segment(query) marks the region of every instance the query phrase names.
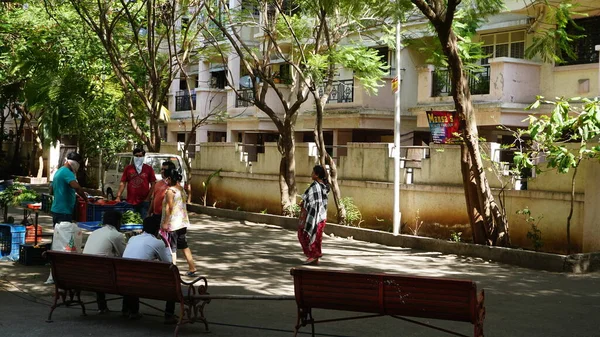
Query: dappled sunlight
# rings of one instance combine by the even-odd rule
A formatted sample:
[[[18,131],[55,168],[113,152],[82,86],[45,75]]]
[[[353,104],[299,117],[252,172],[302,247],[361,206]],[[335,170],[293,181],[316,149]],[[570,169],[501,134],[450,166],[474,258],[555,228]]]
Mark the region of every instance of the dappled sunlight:
[[[545,335],[555,335],[563,326],[555,320],[559,312],[569,311],[569,320],[584,330],[595,324],[589,315],[600,310],[600,273],[582,274],[564,274],[533,270],[491,262],[478,258],[416,250],[403,247],[391,247],[337,236],[323,235],[323,257],[318,265],[310,268],[451,278],[475,280],[479,289],[485,289],[488,315],[486,322],[486,335],[505,336],[495,331],[503,331],[507,321],[520,327],[510,331],[530,331],[528,323],[519,318],[529,316],[546,325]],[[189,214],[192,225],[188,230],[188,242],[193,254],[199,276],[207,276],[210,294],[261,295],[293,295],[294,289],[290,268],[300,266],[305,259],[295,232],[271,225],[214,217],[201,214]],[[209,320],[216,322],[212,329],[223,332],[214,336],[236,335],[242,329],[249,336],[265,336],[266,327],[280,329],[273,332],[272,336],[288,336],[295,320],[296,308],[294,301],[241,301],[213,300],[206,310]],[[7,292],[20,296],[11,301],[23,301],[22,296],[37,303],[36,315],[45,316],[55,287],[43,284],[49,273],[49,266],[26,266],[6,261],[0,263],[0,296]],[[57,315],[65,324],[89,327],[108,324],[121,328],[125,334],[136,330],[119,319],[93,316],[82,322],[75,309],[67,313],[57,311]],[[357,336],[351,332],[353,324],[379,329],[381,324],[395,326],[403,323],[380,319],[325,325],[317,330],[327,334]],[[191,281],[193,277],[183,276],[188,268],[182,252],[178,251],[177,264],[184,280]],[[169,335],[172,330],[166,329],[156,320],[149,320],[151,326],[156,327],[156,335]],[[411,333],[407,336],[439,336],[426,330],[408,328]],[[41,215],[40,220],[45,233],[51,233],[50,216]],[[182,336],[197,335],[202,329],[195,327],[180,330]],[[325,311],[317,311],[320,318],[337,317],[340,313]],[[85,293],[85,301],[94,301],[93,294]],[[12,211],[18,221],[22,219],[22,213]],[[442,322],[441,326],[452,327],[454,323]],[[269,318],[259,322],[255,320],[262,315]],[[119,304],[109,304],[114,309]]]

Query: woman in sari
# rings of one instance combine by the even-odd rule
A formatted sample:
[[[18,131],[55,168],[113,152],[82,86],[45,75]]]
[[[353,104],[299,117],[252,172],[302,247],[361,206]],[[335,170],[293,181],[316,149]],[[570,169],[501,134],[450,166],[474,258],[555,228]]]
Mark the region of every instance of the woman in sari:
[[[307,258],[304,264],[318,264],[319,259],[322,255],[321,247],[323,231],[326,225],[327,209],[329,186],[327,182],[325,169],[322,166],[318,165],[313,168],[311,177],[313,181],[302,196],[301,209],[298,231],[298,238],[300,243]]]

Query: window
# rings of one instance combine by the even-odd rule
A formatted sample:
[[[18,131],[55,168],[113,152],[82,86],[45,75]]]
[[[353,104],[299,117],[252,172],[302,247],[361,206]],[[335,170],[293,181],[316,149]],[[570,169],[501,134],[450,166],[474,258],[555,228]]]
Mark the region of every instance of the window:
[[[524,59],[525,41],[526,36],[525,31],[515,31],[513,32],[507,32],[492,34],[482,35],[481,39],[483,43],[482,49],[484,54],[488,54],[488,57],[481,60],[481,65],[489,65],[489,58],[507,57]]]
[[[180,165],[179,160],[175,157],[163,156],[153,157],[155,156],[151,157],[146,157],[145,164],[151,166],[156,175],[160,175],[161,173],[161,168],[163,163],[168,161],[172,162],[175,166],[176,169],[181,173]]]
[[[250,13],[254,16],[258,17],[260,14],[260,8],[256,2],[257,1],[253,1],[243,0],[241,6],[242,11],[244,11],[248,13]]]
[[[131,163],[132,157],[130,156],[124,156],[119,159],[117,171],[120,173],[122,173],[123,172],[125,167]]]
[[[291,68],[290,64],[281,64],[280,67],[279,74],[279,78],[281,81],[281,83],[287,84],[291,84],[292,80],[291,72]]]
[[[564,65],[570,65],[596,63],[599,61],[598,52],[594,50],[596,45],[600,45],[600,16],[591,17],[574,20],[576,25],[582,29],[578,29],[573,25],[567,26],[567,32],[572,35],[578,36],[585,35],[584,37],[576,39],[571,43],[571,47],[577,58],[570,58],[566,56]]]
[[[217,71],[211,72],[211,77],[210,86],[211,88],[224,89],[227,83],[226,74],[226,70],[221,70],[223,71]]]
[[[188,88],[188,80],[184,77],[180,77],[179,89],[180,91],[187,90]],[[198,81],[198,77],[194,76],[191,76],[189,80],[189,82],[194,84],[195,85],[194,88],[197,88],[199,83]]]

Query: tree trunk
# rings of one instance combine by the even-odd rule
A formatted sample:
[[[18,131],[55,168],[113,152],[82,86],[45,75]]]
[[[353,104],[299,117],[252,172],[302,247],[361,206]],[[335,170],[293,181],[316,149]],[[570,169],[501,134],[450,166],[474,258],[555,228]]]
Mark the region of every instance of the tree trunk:
[[[447,41],[441,40],[444,52],[448,59],[448,63],[453,81],[452,94],[457,111],[465,124],[462,131],[463,141],[461,152],[461,169],[463,178],[466,202],[472,229],[474,243],[481,244],[506,246],[510,244],[507,219],[494,200],[485,172],[480,152],[476,118],[472,103],[466,75],[463,70],[463,65],[459,54],[456,35],[450,30]],[[445,36],[440,33],[440,37]]]
[[[13,161],[12,170],[14,175],[20,175],[23,173],[20,171],[22,167],[20,159],[21,141],[23,133],[25,123],[25,119],[21,110],[16,103],[14,108],[21,113],[21,119],[18,128],[15,133],[15,145],[13,151],[13,158],[12,163]],[[17,113],[13,113],[13,118],[16,123],[17,117]]]
[[[33,174],[36,170],[36,160],[37,162],[37,172],[35,176],[38,178],[41,178],[43,175],[43,167],[44,169],[43,160],[43,146],[41,138],[39,132],[39,128],[32,128],[34,134],[33,135],[34,142],[32,145],[32,153],[30,165],[30,177],[35,175]]]
[[[296,202],[297,188],[295,178],[295,141],[293,131],[290,124],[286,123],[286,129],[280,135],[278,142],[278,147],[281,154],[279,181],[281,196],[282,215],[286,216],[293,216],[293,206]]]
[[[337,167],[333,159],[326,150],[324,140],[322,129],[322,122],[320,122],[318,117],[314,133],[319,156],[319,163],[324,168],[329,164],[329,170],[327,173],[337,211],[337,222],[342,225],[347,225],[346,220],[346,212],[345,208],[341,202],[341,192],[337,178]]]
[[[581,161],[581,159],[579,159],[574,169],[571,184],[570,209],[569,214],[567,218],[567,254],[571,254],[571,244],[570,233],[571,221],[574,209],[575,187],[575,180],[577,172],[578,167]]]
[[[0,107],[0,157],[3,157],[3,146],[5,137],[4,135],[5,125],[9,115],[5,115],[4,110],[5,112],[5,107]]]
[[[318,152],[320,165],[324,168],[329,164],[329,171],[326,171],[331,188],[337,212],[336,214],[338,223],[341,225],[347,225],[345,208],[341,202],[341,192],[337,178],[337,167],[333,159],[326,151],[322,126],[323,120],[324,106],[323,102],[326,101],[328,94],[326,94],[319,98],[315,96],[316,112],[316,117],[314,134]]]

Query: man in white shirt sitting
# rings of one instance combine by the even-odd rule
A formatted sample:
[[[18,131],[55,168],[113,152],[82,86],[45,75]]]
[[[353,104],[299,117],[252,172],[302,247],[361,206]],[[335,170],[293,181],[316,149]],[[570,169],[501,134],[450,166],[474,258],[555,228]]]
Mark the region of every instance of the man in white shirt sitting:
[[[159,234],[160,222],[160,218],[152,217],[146,217],[143,223],[143,230],[142,234],[130,238],[123,254],[123,258],[128,258],[146,260],[157,260],[172,263],[171,252],[166,243]],[[123,306],[122,311],[123,315],[128,315],[130,319],[138,319],[143,316],[139,313],[139,298],[131,296],[124,296],[123,301]],[[178,322],[174,316],[175,302],[167,302],[165,310],[165,324],[173,324]]]
[[[126,244],[124,235],[120,231],[122,219],[122,213],[115,211],[108,211],[104,213],[103,220],[103,226],[91,233],[87,240],[83,250],[83,254],[91,254],[112,257],[121,257],[125,250]],[[106,303],[105,294],[97,291],[97,301],[99,313],[107,313],[109,310]]]

